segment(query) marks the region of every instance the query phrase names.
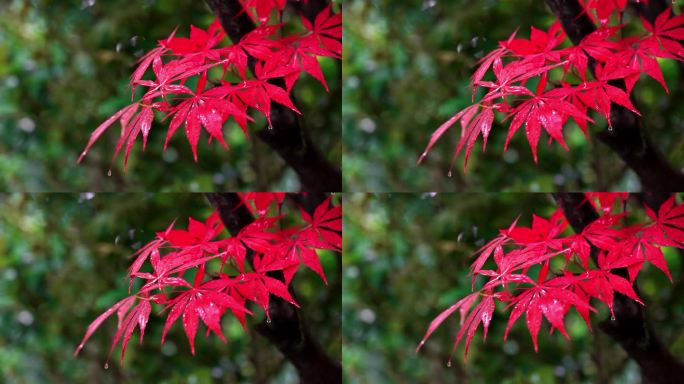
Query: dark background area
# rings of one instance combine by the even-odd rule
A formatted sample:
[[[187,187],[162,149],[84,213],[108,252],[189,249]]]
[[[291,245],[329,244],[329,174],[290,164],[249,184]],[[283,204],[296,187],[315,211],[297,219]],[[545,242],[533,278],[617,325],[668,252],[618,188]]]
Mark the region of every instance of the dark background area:
[[[112,176],[107,176],[120,130],[115,125],[96,143],[80,166],[75,161],[84,148],[92,131],[112,114],[130,102],[130,91],[126,85],[138,58],[178,27],[176,36],[188,37],[191,24],[206,29],[213,20],[213,15],[203,1],[146,0],[124,1],[69,0],[63,1],[30,0],[11,0],[0,3],[0,191],[128,191],[299,190],[298,178],[273,151],[254,136],[256,131],[266,126],[262,119],[251,125],[250,141],[246,139],[232,119],[223,129],[230,148],[227,152],[216,142],[207,145],[208,134],[202,133],[198,150],[198,163],[194,163],[189,145],[182,129],[177,130],[166,152],[161,153],[169,121],[161,122],[162,115],[158,114],[152,128],[146,152],[142,152],[141,140],[133,147],[125,176],[122,168],[123,156],[114,161]],[[314,141],[333,164],[341,164],[341,83],[340,60],[322,59],[321,63],[330,93],[308,75],[302,76],[294,90],[297,108],[303,113],[301,120]]]
[[[155,383],[209,383],[260,382],[291,383],[297,381],[297,373],[278,351],[252,328],[266,316],[261,309],[251,308],[256,315],[247,319],[249,333],[245,333],[237,320],[228,315],[223,318],[222,329],[229,343],[224,344],[215,335],[204,337],[205,325],[200,325],[195,343],[196,355],[192,355],[180,321],[172,327],[162,347],[160,342],[166,314],[158,315],[161,306],[154,306],[143,341],[139,344],[139,332],[135,332],[126,351],[123,367],[119,366],[120,347],[115,348],[107,370],[104,366],[116,328],[116,316],[112,316],[99,328],[76,359],[71,355],[91,322],[114,303],[127,296],[128,282],[126,271],[132,260],[128,258],[135,250],[155,237],[155,231],[163,231],[176,218],[176,228],[187,228],[188,216],[204,221],[212,210],[202,194],[84,194],[0,194],[0,379],[4,383],[103,383],[126,382]],[[315,273],[302,268],[293,280],[307,325],[329,356],[341,361],[341,260],[332,253],[322,251],[321,260],[329,282],[327,287]],[[300,223],[297,208],[286,207],[293,214],[284,223]]]
[[[504,312],[502,305],[495,311],[486,342],[482,343],[482,327],[477,331],[471,345],[467,362],[463,362],[463,344],[455,350],[452,367],[446,367],[459,326],[459,313],[447,319],[428,340],[419,354],[415,350],[432,320],[445,309],[471,292],[471,279],[468,274],[473,254],[485,243],[497,235],[499,229],[508,227],[519,216],[519,226],[530,226],[533,212],[547,219],[557,207],[549,194],[400,194],[351,194],[346,197],[344,212],[343,336],[346,377],[349,383],[608,383],[641,383],[639,369],[615,342],[598,329],[597,323],[610,317],[606,306],[594,303],[599,313],[591,317],[593,333],[573,310],[566,318],[566,328],[571,337],[570,342],[557,332],[549,336],[549,324],[544,321],[539,337],[539,353],[535,353],[524,319],[518,321],[511,330],[506,343],[502,340],[510,312]],[[639,276],[638,283],[648,314],[657,334],[675,356],[682,357],[684,353],[684,264],[678,250],[664,249],[673,279],[673,285],[659,269],[648,265]],[[639,206],[629,205],[634,217],[643,220],[645,213]]]
[[[484,155],[480,138],[476,144],[465,175],[463,171],[463,154],[456,163],[452,178],[446,177],[460,132],[460,125],[445,134],[421,166],[416,166],[416,161],[425,148],[433,131],[464,107],[471,105],[471,90],[467,87],[477,61],[518,29],[518,37],[529,38],[531,25],[546,30],[555,19],[542,1],[455,0],[447,1],[419,0],[401,1],[379,0],[375,1],[349,0],[345,4],[343,127],[345,180],[350,191],[511,191],[640,190],[639,181],[634,173],[626,168],[618,156],[591,134],[605,129],[605,119],[592,115],[598,124],[591,129],[589,142],[574,123],[566,126],[563,133],[571,151],[567,152],[558,144],[547,146],[544,133],[539,146],[539,164],[535,165],[523,129],[514,136],[507,153],[502,153],[509,123],[495,122]],[[684,91],[681,68],[675,61],[663,60],[661,66],[670,91],[668,96],[655,80],[644,78],[635,87],[636,105],[643,115],[642,128],[677,169],[684,164],[684,124],[681,99]],[[623,21],[631,26],[626,31],[640,31],[641,22],[628,12]]]

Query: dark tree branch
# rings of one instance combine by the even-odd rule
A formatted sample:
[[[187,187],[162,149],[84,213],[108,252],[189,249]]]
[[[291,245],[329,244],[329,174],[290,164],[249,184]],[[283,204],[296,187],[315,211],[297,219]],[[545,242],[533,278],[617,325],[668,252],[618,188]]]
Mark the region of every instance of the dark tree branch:
[[[658,15],[665,11],[672,4],[665,0],[650,0],[647,5],[642,1],[631,0],[630,4],[637,12],[641,16],[653,24]]]
[[[642,132],[637,116],[625,108],[613,103],[611,107],[611,124],[614,129],[608,129],[598,134],[598,138],[602,141],[621,157],[626,164],[638,175],[644,190],[653,191],[675,191],[684,190],[684,174],[672,166],[665,157]],[[566,33],[573,43],[577,45],[585,37],[596,29],[593,23],[577,0],[546,0],[546,2],[559,19]],[[612,84],[625,89],[624,83],[620,81]],[[593,72],[596,63],[591,59],[590,64]]]
[[[298,0],[289,0],[288,4],[298,11],[301,14],[310,21],[313,22],[316,16],[317,15],[330,4],[330,0],[308,0],[306,3],[302,1]]]
[[[340,168],[331,164],[313,142],[301,125],[298,117],[295,112],[278,103],[271,103],[271,114],[272,128],[266,128],[256,133],[257,137],[278,153],[285,162],[297,172],[303,191],[342,191],[342,178]],[[253,21],[243,8],[239,0],[205,0],[208,5],[219,20],[225,31],[232,41],[237,42],[245,35],[255,29]],[[284,88],[283,79],[278,79],[273,83]],[[250,57],[249,66],[253,72],[255,60]],[[317,0],[310,3],[318,3]]]
[[[616,292],[613,303],[615,318],[603,321],[599,325],[600,329],[617,342],[634,361],[640,366],[645,383],[662,384],[679,382],[684,376],[684,364],[672,355],[658,338],[653,329],[647,322],[644,309],[636,302],[623,295]],[[568,221],[576,233],[580,233],[584,228],[599,217],[591,203],[580,193],[555,193],[554,198],[563,211]],[[626,277],[628,272],[624,269],[618,269],[611,272]],[[598,250],[592,246],[591,256],[596,264]],[[639,291],[635,283],[635,291]]]
[[[271,321],[265,321],[255,326],[256,331],[267,339],[280,350],[287,360],[293,364],[297,370],[301,383],[305,384],[342,383],[341,365],[328,356],[320,345],[312,336],[305,323],[299,310],[288,302],[278,297],[271,295],[269,301],[269,310]],[[224,225],[232,235],[238,234],[242,228],[255,220],[237,193],[207,193],[206,196],[212,206],[218,213]],[[250,251],[247,257],[249,263],[252,264],[253,256]],[[291,293],[296,299],[296,294],[291,287]],[[282,279],[282,274],[279,274],[276,278]]]
[[[635,194],[637,198],[641,203],[646,205],[655,212],[657,213],[661,205],[668,199],[673,195],[671,193],[655,192],[643,192],[641,193],[637,193]]]

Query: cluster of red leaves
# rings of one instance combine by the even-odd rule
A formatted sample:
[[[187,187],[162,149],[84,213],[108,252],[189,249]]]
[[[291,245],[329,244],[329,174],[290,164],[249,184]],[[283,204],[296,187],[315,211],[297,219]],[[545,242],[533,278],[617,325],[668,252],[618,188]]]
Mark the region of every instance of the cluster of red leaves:
[[[461,133],[451,164],[465,148],[465,168],[478,137],[482,136],[484,151],[497,111],[503,116],[502,121],[510,121],[504,152],[515,133],[523,126],[536,163],[538,144],[543,130],[549,134],[549,143],[555,140],[568,151],[563,135],[563,127],[571,118],[587,135],[587,123],[594,123],[587,113],[593,109],[610,123],[611,102],[622,106],[639,115],[629,98],[635,83],[644,74],[656,80],[668,91],[657,58],[684,60],[684,48],[678,40],[684,40],[684,16],[674,16],[670,8],[658,16],[653,26],[643,18],[644,34],[637,36],[622,37],[623,24],[610,25],[610,20],[622,20],[617,15],[624,11],[628,0],[601,1],[587,0],[584,4],[589,15],[597,14],[600,22],[597,30],[584,38],[578,45],[562,47],[566,36],[557,20],[546,32],[532,27],[530,39],[516,38],[515,33],[482,59],[471,80],[474,98],[479,87],[485,89],[485,94],[478,102],[460,111],[435,131],[419,160],[420,163],[439,138],[457,122],[461,124]],[[623,80],[627,90],[609,84],[614,80]],[[495,77],[493,81],[483,80],[490,69]],[[592,61],[595,65],[593,77],[589,68]]]
[[[318,59],[322,57],[341,58],[342,14],[333,14],[331,5],[319,13],[313,23],[301,16],[304,32],[282,35],[283,23],[272,23],[271,15],[282,11],[287,2],[283,0],[243,0],[245,10],[254,10],[257,28],[229,46],[220,46],[226,35],[217,19],[207,30],[191,26],[189,38],[175,37],[175,31],[140,59],[139,65],[131,76],[130,83],[133,94],[138,86],[147,88],[141,98],[117,112],[96,128],[78,160],[80,162],[97,139],[118,120],[121,126],[121,135],[115,149],[115,158],[125,145],[124,169],[135,140],[142,134],[143,151],[157,110],[164,114],[163,120],[170,119],[164,150],[180,125],[185,125],[185,133],[197,162],[197,148],[202,126],[209,135],[209,143],[214,138],[227,149],[223,134],[223,125],[230,117],[239,125],[247,137],[247,123],[254,120],[248,113],[250,109],[265,116],[270,125],[271,102],[279,103],[298,113],[290,98],[290,93],[296,81],[303,72],[310,74],[328,90]],[[272,84],[273,79],[284,79],[285,88]],[[249,60],[254,60],[254,75],[248,75]],[[153,80],[142,79],[152,66]],[[196,85],[188,86],[192,79]]]
[[[549,219],[533,216],[531,228],[518,226],[516,221],[478,251],[478,256],[472,264],[473,287],[478,276],[486,277],[483,286],[445,310],[432,321],[418,348],[422,347],[427,339],[444,320],[458,310],[461,316],[460,327],[453,349],[464,339],[466,357],[474,334],[481,322],[485,339],[497,301],[505,304],[510,313],[504,339],[513,325],[523,314],[536,351],[538,334],[544,317],[549,323],[551,332],[557,330],[569,339],[563,324],[565,317],[573,307],[591,328],[589,314],[596,311],[589,302],[593,298],[605,304],[613,315],[613,300],[615,291],[643,304],[632,287],[644,264],[649,263],[659,269],[672,281],[661,247],[684,248],[684,204],[677,204],[674,196],[662,205],[657,213],[645,207],[646,212],[651,221],[627,225],[623,222],[635,219],[624,209],[627,193],[591,193],[586,196],[600,212],[600,218],[589,225],[579,234],[563,235],[568,224],[560,208]],[[620,267],[628,270],[628,279],[613,272]],[[484,269],[485,265],[493,257],[493,269]]]
[[[194,340],[200,320],[207,326],[207,334],[213,332],[225,342],[221,329],[221,319],[228,310],[238,319],[246,331],[245,318],[253,313],[247,308],[247,302],[253,302],[264,310],[269,318],[269,299],[272,294],[298,306],[288,291],[290,284],[301,263],[315,272],[328,284],[316,250],[341,251],[342,208],[331,204],[330,198],[316,208],[312,216],[301,209],[303,225],[281,228],[283,193],[250,193],[242,195],[243,200],[256,216],[255,221],[242,229],[235,237],[221,238],[224,228],[216,211],[204,223],[190,218],[188,229],[174,229],[173,223],[133,255],[135,259],[128,271],[130,281],[129,292],[137,278],[143,282],[135,293],[116,303],[92,322],[74,354],[78,353],[97,328],[111,315],[116,312],[118,316],[118,326],[110,351],[121,341],[121,360],[135,327],[139,327],[142,341],[153,303],[163,306],[162,311],[168,311],[162,337],[162,344],[170,327],[180,318],[194,355]],[[278,271],[283,273],[283,281],[268,275]],[[250,257],[252,264],[244,261]]]

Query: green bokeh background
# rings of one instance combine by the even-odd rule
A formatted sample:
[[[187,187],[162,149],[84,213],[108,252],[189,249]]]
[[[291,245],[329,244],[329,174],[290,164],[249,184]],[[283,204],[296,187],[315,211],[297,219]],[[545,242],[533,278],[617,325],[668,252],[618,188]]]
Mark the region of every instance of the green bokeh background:
[[[565,152],[557,143],[547,147],[544,133],[539,146],[539,164],[535,165],[523,131],[516,133],[507,153],[502,153],[508,125],[495,123],[484,155],[480,139],[473,152],[467,171],[463,175],[463,155],[456,163],[452,178],[446,177],[461,127],[444,135],[422,166],[416,166],[416,161],[424,149],[433,131],[457,112],[471,103],[471,92],[467,85],[478,60],[519,28],[518,37],[528,38],[531,25],[544,30],[555,21],[543,1],[527,0],[506,1],[494,0],[412,0],[399,2],[387,0],[350,0],[345,2],[343,81],[343,124],[345,177],[349,191],[466,191],[639,190],[639,182],[634,173],[626,169],[618,156],[592,136],[588,142],[574,122],[563,130],[571,152]],[[652,78],[644,79],[635,88],[637,106],[643,115],[644,130],[675,166],[684,166],[684,127],[682,98],[684,94],[681,67],[666,59],[660,63],[670,90],[669,97]],[[595,133],[605,128],[605,119],[596,116],[598,125],[590,130]],[[629,13],[623,21],[638,28],[640,23]]]
[[[82,338],[88,325],[101,313],[127,295],[128,283],[126,272],[131,262],[128,256],[155,236],[155,232],[163,230],[175,219],[178,228],[187,228],[188,217],[204,220],[212,211],[202,194],[84,194],[0,194],[0,357],[0,383],[109,383],[120,382],[143,383],[292,383],[297,382],[296,371],[268,341],[253,331],[253,325],[263,320],[264,311],[253,307],[255,315],[247,324],[250,333],[245,333],[237,320],[228,315],[223,318],[223,331],[229,343],[223,344],[217,336],[204,337],[205,326],[201,325],[195,341],[196,355],[192,355],[180,321],[172,327],[162,347],[160,341],[166,315],[158,315],[159,307],[153,309],[142,345],[136,330],[127,349],[122,368],[119,364],[120,346],[114,350],[108,369],[103,369],[112,339],[116,331],[116,315],[109,319],[97,330],[78,357],[72,357],[72,353]],[[341,360],[341,259],[330,252],[322,252],[321,258],[329,283],[328,288],[315,273],[302,268],[293,281],[304,317],[312,333],[333,359]],[[285,223],[300,222],[298,210],[288,207],[286,211],[294,214],[284,219]]]
[[[530,226],[532,213],[548,218],[556,207],[550,196],[543,194],[349,194],[345,197],[344,218],[343,302],[343,329],[344,363],[348,383],[640,383],[639,367],[629,360],[618,345],[598,330],[597,323],[610,317],[606,307],[596,303],[599,314],[592,317],[594,332],[590,332],[581,318],[573,310],[566,318],[566,328],[572,339],[568,341],[557,332],[549,336],[549,325],[545,322],[539,336],[539,353],[535,353],[524,320],[518,321],[504,343],[503,336],[509,313],[498,307],[491,324],[486,342],[482,343],[482,328],[478,330],[471,345],[467,362],[463,362],[463,345],[457,348],[451,368],[446,366],[459,326],[458,313],[447,319],[417,354],[415,350],[431,321],[442,311],[470,292],[471,281],[468,272],[472,255],[483,244],[497,235],[500,228],[507,228],[520,215],[519,225]],[[664,273],[649,265],[638,278],[641,295],[657,333],[675,356],[684,356],[684,264],[678,252],[669,248],[665,254],[675,283],[671,285]],[[635,216],[644,217],[644,211],[632,205]]]
[[[130,102],[130,92],[126,84],[138,58],[178,27],[177,36],[187,37],[191,24],[205,29],[214,18],[203,1],[142,0],[128,1],[65,0],[61,1],[34,0],[7,0],[0,3],[0,191],[74,191],[126,191],[299,190],[298,178],[271,149],[252,134],[266,125],[262,119],[251,125],[251,140],[246,140],[231,118],[224,131],[231,150],[226,151],[216,142],[207,145],[208,135],[203,132],[198,149],[199,163],[194,163],[189,145],[182,129],[175,134],[166,153],[162,152],[168,121],[161,122],[162,115],[158,114],[152,128],[146,152],[142,152],[141,141],[137,142],[132,152],[126,174],[122,173],[123,156],[114,161],[112,176],[107,176],[119,131],[115,125],[96,143],[80,166],[76,166],[76,159],[85,146],[92,131],[112,114]],[[321,63],[330,89],[330,93],[307,74],[300,79],[294,91],[298,107],[303,114],[301,120],[314,141],[333,164],[341,164],[341,66],[339,60],[321,59]]]

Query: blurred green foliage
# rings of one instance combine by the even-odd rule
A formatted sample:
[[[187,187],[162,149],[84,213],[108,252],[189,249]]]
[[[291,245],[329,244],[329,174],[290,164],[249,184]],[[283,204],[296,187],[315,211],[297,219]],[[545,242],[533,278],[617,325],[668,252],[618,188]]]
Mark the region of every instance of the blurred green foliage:
[[[238,321],[230,316],[224,316],[223,329],[229,344],[224,344],[215,336],[201,337],[203,325],[196,340],[196,355],[193,357],[179,321],[172,327],[164,345],[159,345],[166,315],[158,315],[161,306],[154,308],[142,344],[138,345],[138,332],[134,333],[121,368],[119,364],[120,347],[115,348],[107,371],[104,366],[116,326],[115,316],[103,323],[77,358],[71,355],[82,338],[88,325],[102,312],[127,295],[128,284],[126,271],[131,261],[128,256],[176,219],[177,227],[187,228],[187,217],[205,220],[212,210],[201,194],[84,194],[0,194],[0,357],[0,383],[103,383],[126,382],[149,383],[176,383],[297,382],[296,371],[271,344],[253,330],[253,325],[263,320],[263,311],[256,309],[254,318],[248,319],[249,334],[244,332]],[[341,260],[329,252],[320,256],[329,281],[328,287],[311,271],[302,269],[293,282],[303,314],[312,333],[332,358],[341,360]],[[296,208],[286,207],[287,211],[301,224]]]
[[[542,1],[524,0],[509,1],[489,0],[414,0],[398,2],[387,0],[350,0],[345,2],[343,81],[343,125],[345,177],[349,191],[469,191],[639,190],[639,182],[634,173],[626,168],[617,155],[591,135],[588,142],[574,122],[563,131],[571,151],[566,152],[557,144],[546,146],[542,137],[539,150],[539,165],[535,164],[522,130],[514,137],[507,153],[502,153],[508,124],[495,123],[484,155],[481,151],[481,140],[475,147],[467,171],[463,175],[463,155],[456,161],[452,179],[447,174],[460,131],[458,126],[443,137],[422,165],[416,167],[416,161],[424,149],[432,132],[458,111],[471,103],[471,90],[467,88],[476,62],[519,28],[517,36],[528,38],[531,25],[545,30],[555,20]],[[663,71],[670,90],[670,96],[652,79],[643,79],[634,90],[638,108],[642,112],[644,129],[674,165],[684,165],[684,122],[682,118],[684,89],[681,80],[681,67],[670,61],[661,61]],[[605,119],[596,116],[597,125],[591,131],[596,133],[605,127]],[[639,26],[633,15],[627,14],[623,22]]]
[[[153,126],[146,152],[142,152],[140,141],[134,146],[126,173],[122,170],[122,157],[114,161],[112,177],[107,176],[120,129],[113,127],[98,141],[80,166],[76,166],[76,159],[85,146],[92,131],[112,114],[131,101],[127,82],[138,58],[178,27],[177,36],[187,36],[191,24],[206,29],[214,17],[203,1],[142,0],[133,2],[125,1],[68,0],[62,1],[34,0],[8,0],[0,3],[0,191],[155,191],[260,190],[298,190],[298,178],[273,151],[253,136],[248,141],[231,119],[225,130],[230,149],[226,151],[217,143],[206,144],[207,134],[202,134],[198,151],[199,161],[195,164],[183,131],[176,132],[166,152],[162,152],[168,121],[162,122],[160,113]],[[303,112],[301,120],[315,142],[334,164],[341,164],[341,82],[341,66],[339,60],[325,59],[320,61],[330,89],[330,93],[308,75],[303,76],[294,90],[298,108]],[[262,120],[251,125],[252,133],[266,125]]]
[[[472,254],[487,241],[496,236],[500,228],[506,228],[519,216],[519,225],[530,226],[532,213],[548,218],[556,208],[551,196],[542,194],[348,194],[345,199],[344,216],[343,305],[343,338],[346,378],[349,383],[600,383],[640,383],[638,366],[628,359],[619,346],[599,330],[596,323],[609,318],[606,307],[597,305],[600,313],[592,318],[594,332],[590,332],[582,319],[572,311],[565,322],[572,340],[567,341],[557,332],[550,336],[548,323],[544,323],[539,338],[539,353],[535,353],[524,321],[517,321],[505,343],[502,338],[509,317],[500,306],[495,313],[486,342],[482,342],[482,328],[475,334],[467,361],[463,362],[463,345],[457,347],[451,368],[446,365],[459,327],[458,314],[454,314],[434,333],[419,353],[414,351],[434,317],[471,291],[471,280],[468,274]],[[684,355],[684,264],[679,253],[669,249],[665,254],[675,281],[671,285],[662,272],[650,266],[639,276],[639,285],[648,313],[657,333],[676,357]],[[644,216],[644,211],[632,205],[635,214]]]

